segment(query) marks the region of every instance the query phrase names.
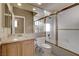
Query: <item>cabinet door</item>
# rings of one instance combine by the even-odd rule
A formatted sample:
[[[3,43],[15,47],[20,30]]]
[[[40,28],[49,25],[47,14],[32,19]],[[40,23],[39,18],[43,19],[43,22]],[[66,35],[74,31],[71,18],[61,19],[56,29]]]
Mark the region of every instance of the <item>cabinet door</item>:
[[[23,41],[22,44],[22,48],[21,46],[22,50],[22,55],[25,56],[33,56],[35,52],[34,41],[35,40],[30,40],[26,41]]]
[[[8,56],[16,56],[20,55],[20,52],[19,45],[20,47],[19,43],[11,43],[6,45],[7,49],[6,47],[7,50],[6,51]]]
[[[2,49],[0,45],[0,57],[2,54]]]
[[[6,46],[4,43],[2,46],[2,56],[6,56],[7,55]]]

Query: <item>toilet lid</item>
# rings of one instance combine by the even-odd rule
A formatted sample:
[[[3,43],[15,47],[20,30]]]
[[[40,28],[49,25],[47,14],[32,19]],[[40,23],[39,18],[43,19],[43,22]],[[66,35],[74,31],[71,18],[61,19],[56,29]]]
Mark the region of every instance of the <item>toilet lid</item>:
[[[42,47],[47,48],[51,48],[51,46],[47,44],[41,44]]]

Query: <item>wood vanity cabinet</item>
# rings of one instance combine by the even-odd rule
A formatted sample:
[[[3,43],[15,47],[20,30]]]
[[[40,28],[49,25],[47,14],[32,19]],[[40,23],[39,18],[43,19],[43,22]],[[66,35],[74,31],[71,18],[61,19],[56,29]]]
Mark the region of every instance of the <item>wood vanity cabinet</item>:
[[[7,55],[6,52],[7,54],[6,48],[6,44],[3,44],[2,47],[2,56],[6,56]]]
[[[33,40],[29,41],[29,40],[25,42],[24,40],[21,44],[22,51],[22,55],[24,56],[28,55],[26,56],[31,56],[35,54],[35,50],[34,41]]]
[[[25,41],[21,41],[12,43],[2,44],[2,56],[32,56],[36,53],[35,52],[34,40],[23,40]]]
[[[2,50],[0,45],[0,57],[2,54]]]

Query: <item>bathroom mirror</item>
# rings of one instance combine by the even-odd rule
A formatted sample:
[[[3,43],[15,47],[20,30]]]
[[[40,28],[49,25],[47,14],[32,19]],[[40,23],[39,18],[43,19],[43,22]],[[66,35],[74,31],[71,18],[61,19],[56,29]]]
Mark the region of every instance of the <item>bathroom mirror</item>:
[[[4,22],[3,26],[6,27],[11,28],[12,17],[7,5],[8,4],[4,4],[4,18],[3,22]]]
[[[13,21],[14,29],[13,27],[15,34],[21,33],[25,33],[25,17],[21,16],[14,16],[14,23]]]
[[[33,17],[34,16],[33,13],[36,13],[32,11],[29,11],[26,6],[26,9],[22,9],[25,8],[25,5],[27,5],[27,4],[21,4],[24,5],[23,8],[20,8],[19,6],[17,6],[17,3],[14,4],[14,3],[11,3],[9,4],[8,2],[7,4],[4,4],[4,20],[3,20],[3,26],[4,28],[10,28],[11,31],[11,34],[13,34],[13,35],[21,33],[21,34],[24,34],[24,33],[33,33],[35,31],[33,30],[33,25],[35,25],[33,24]],[[30,6],[29,4],[28,6]],[[16,5],[15,5],[16,4]]]
[[[3,18],[2,23],[3,33],[5,33],[5,36],[11,35],[12,33],[12,15],[9,10],[8,5],[4,3],[3,6]]]
[[[7,4],[4,4],[4,20],[3,20],[3,26],[4,28],[9,28],[11,32],[11,34],[25,33],[25,30],[24,27],[25,25],[24,24],[26,24],[24,23],[25,22],[25,17],[22,16],[19,16],[14,14],[13,21],[12,21],[12,13],[11,13]],[[13,13],[15,12],[13,11]],[[12,7],[12,8],[14,8]],[[13,9],[14,10],[14,9]]]

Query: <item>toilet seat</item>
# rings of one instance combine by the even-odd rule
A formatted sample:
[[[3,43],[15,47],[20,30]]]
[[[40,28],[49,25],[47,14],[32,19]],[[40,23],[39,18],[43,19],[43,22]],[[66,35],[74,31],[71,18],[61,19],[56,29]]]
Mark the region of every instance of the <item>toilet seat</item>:
[[[40,47],[47,48],[51,48],[51,46],[47,44],[41,44]]]

